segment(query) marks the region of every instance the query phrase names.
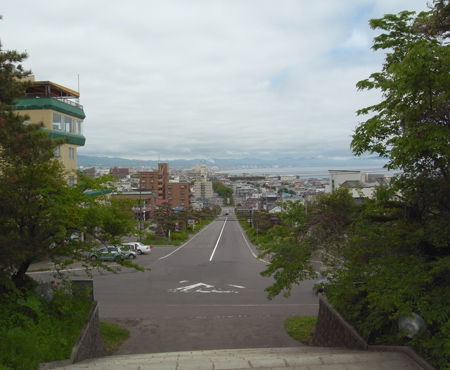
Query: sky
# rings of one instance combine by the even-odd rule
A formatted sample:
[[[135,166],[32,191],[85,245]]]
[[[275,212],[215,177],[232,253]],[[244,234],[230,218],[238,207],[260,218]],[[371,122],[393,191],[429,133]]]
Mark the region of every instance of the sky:
[[[12,49],[29,53],[24,66],[32,71],[37,80],[51,81],[79,91],[86,116],[84,123],[85,146],[78,149],[78,154],[148,160],[232,158],[310,158],[339,159],[351,157],[350,143],[353,130],[364,117],[357,117],[356,110],[380,101],[378,92],[357,91],[355,84],[381,68],[384,53],[371,50],[372,40],[377,33],[368,26],[369,19],[404,10],[427,11],[426,0],[325,0],[317,1],[295,0],[138,0],[116,1],[85,0],[69,1],[45,0],[36,1],[3,0],[0,6],[0,39],[4,50]]]

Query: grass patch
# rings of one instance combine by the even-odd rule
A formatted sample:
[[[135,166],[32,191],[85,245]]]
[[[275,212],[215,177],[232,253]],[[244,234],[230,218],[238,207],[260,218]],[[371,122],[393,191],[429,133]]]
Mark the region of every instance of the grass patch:
[[[123,341],[129,338],[130,334],[128,330],[122,328],[110,322],[101,321],[100,323],[101,333],[108,353],[111,354],[116,350],[117,350]]]
[[[291,337],[300,342],[307,345],[311,343],[317,318],[317,316],[293,316],[286,319],[284,323],[285,328],[287,332]]]

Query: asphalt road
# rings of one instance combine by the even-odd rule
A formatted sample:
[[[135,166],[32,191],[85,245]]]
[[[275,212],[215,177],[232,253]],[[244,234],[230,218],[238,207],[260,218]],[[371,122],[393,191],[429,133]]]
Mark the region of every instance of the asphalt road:
[[[115,322],[131,331],[131,337],[122,346],[117,354],[217,349],[277,347],[290,347],[301,345],[286,334],[283,325],[285,319],[292,315],[312,315],[318,312],[318,300],[312,290],[313,282],[305,282],[293,290],[290,298],[278,297],[269,301],[264,288],[271,284],[272,279],[260,277],[260,272],[265,269],[266,263],[258,258],[254,249],[247,241],[236,218],[230,209],[194,236],[191,240],[180,247],[155,247],[150,255],[139,256],[136,262],[152,271],[140,272],[128,269],[117,274],[107,273],[94,275],[94,298],[99,302],[101,319]]]

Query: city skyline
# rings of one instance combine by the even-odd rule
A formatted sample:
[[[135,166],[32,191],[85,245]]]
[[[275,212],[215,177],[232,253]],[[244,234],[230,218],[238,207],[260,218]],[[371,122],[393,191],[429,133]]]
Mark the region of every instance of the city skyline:
[[[37,80],[50,80],[80,91],[86,114],[84,129],[86,144],[78,153],[84,155],[150,160],[233,158],[264,158],[303,157],[332,160],[352,158],[349,147],[352,133],[359,120],[355,113],[357,109],[378,102],[378,93],[358,92],[355,83],[380,69],[384,59],[383,53],[370,50],[375,32],[369,28],[368,20],[404,10],[427,11],[426,1],[376,0],[309,3],[294,1],[278,3],[271,1],[177,1],[163,2],[134,0],[124,3],[82,1],[69,3],[11,1],[7,0],[0,11],[3,18],[0,22],[2,48],[26,51],[29,55],[24,67],[32,70]]]

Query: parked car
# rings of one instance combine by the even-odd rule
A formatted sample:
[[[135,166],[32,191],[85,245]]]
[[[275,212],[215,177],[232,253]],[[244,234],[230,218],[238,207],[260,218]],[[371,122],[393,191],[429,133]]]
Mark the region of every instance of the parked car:
[[[326,279],[321,279],[316,282],[313,287],[314,292],[315,294],[324,293],[326,290],[326,285],[329,284],[329,280],[325,278]]]
[[[126,257],[125,253],[121,250],[121,248],[114,246],[106,246],[108,247],[103,247],[94,252],[90,254],[89,258],[92,260],[96,260],[98,259],[104,261],[116,261],[125,259]]]
[[[141,242],[125,242],[127,243],[122,243],[123,246],[128,248],[133,251],[139,255],[142,254],[146,254],[151,252],[151,250],[152,246],[142,244]]]
[[[130,259],[135,259],[137,256],[136,252],[127,246],[123,246],[121,247],[120,248],[123,253],[124,253],[125,257],[125,258]]]

